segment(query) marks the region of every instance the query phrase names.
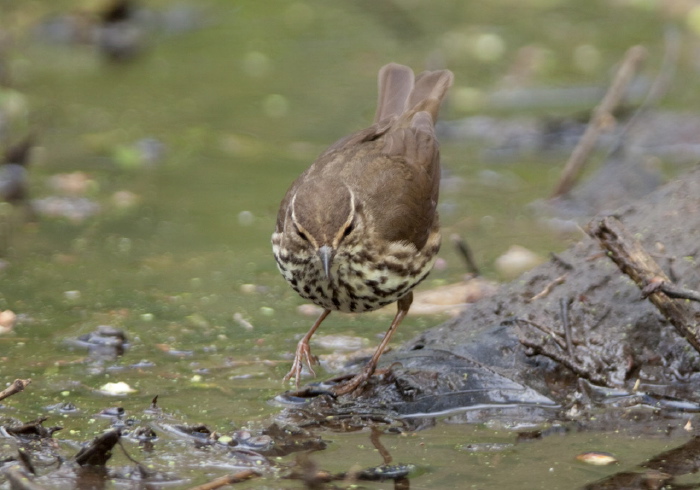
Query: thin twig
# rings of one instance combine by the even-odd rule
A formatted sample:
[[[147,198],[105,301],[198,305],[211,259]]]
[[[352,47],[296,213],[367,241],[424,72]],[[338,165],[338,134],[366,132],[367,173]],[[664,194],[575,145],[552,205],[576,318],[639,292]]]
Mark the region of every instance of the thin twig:
[[[564,332],[564,337],[566,342],[566,346],[568,354],[573,357],[574,355],[574,350],[572,337],[571,326],[569,320],[569,300],[566,298],[560,298],[560,313],[562,325]]]
[[[120,438],[117,442],[126,458],[133,463],[138,466],[141,471],[145,473],[148,473],[140,462],[135,459],[128,453],[126,449],[123,445],[121,440]]]
[[[259,477],[260,473],[250,469],[247,469],[234,474],[226,475],[215,479],[207,483],[193,487],[189,490],[214,490],[224,486],[239,483],[254,478]]]
[[[23,380],[21,379],[16,379],[11,385],[0,393],[0,401],[8,397],[18,393],[22,391],[31,383],[31,379],[27,379]]]
[[[669,297],[680,299],[685,299],[693,301],[700,302],[700,292],[676,286],[672,284],[668,283],[664,283],[661,287],[661,291],[665,293]]]
[[[376,425],[371,426],[371,431],[370,440],[372,444],[382,457],[383,461],[383,464],[388,465],[392,462],[393,459],[390,453],[383,444],[380,440],[381,434],[382,436],[384,432],[377,427]]]
[[[26,450],[20,449],[18,452],[18,461],[22,464],[26,471],[33,475],[36,475],[36,470],[29,454]]]
[[[553,252],[550,252],[549,255],[551,260],[568,271],[574,270],[574,266],[560,257],[559,255]]]
[[[480,276],[480,272],[478,267],[473,256],[471,249],[463,238],[457,234],[452,234],[451,238],[458,251],[464,260],[467,267],[468,272],[472,273],[476,276]]]
[[[568,193],[574,186],[578,179],[582,170],[600,135],[605,129],[610,127],[614,120],[613,112],[622,100],[631,81],[639,68],[647,53],[646,49],[638,45],[630,48],[627,52],[608,90],[600,104],[594,110],[591,120],[582,136],[573,151],[562,173],[559,181],[551,197],[555,198]]]
[[[664,35],[665,47],[663,59],[658,74],[654,80],[648,92],[646,97],[634,113],[628,120],[622,129],[613,148],[610,150],[609,155],[613,155],[617,152],[624,146],[625,140],[630,130],[650,108],[657,104],[667,92],[672,82],[676,72],[681,50],[681,35],[677,26],[670,26],[665,29]]]
[[[644,298],[648,297],[653,292],[661,291],[671,298],[679,299],[683,299],[700,302],[700,292],[693,290],[680,287],[665,281],[658,277],[651,280],[642,290],[642,294]]]
[[[609,382],[605,377],[598,374],[589,369],[586,369],[577,362],[573,357],[557,351],[547,345],[544,342],[540,343],[533,341],[523,336],[519,338],[521,344],[531,349],[536,354],[543,355],[563,365],[579,376],[599,385],[606,386],[610,386]]]
[[[548,295],[555,287],[564,283],[568,274],[564,274],[556,278],[546,285],[544,289],[540,292],[529,299],[528,302],[531,302],[542,298]]]
[[[539,330],[544,333],[556,343],[561,349],[565,351],[567,347],[565,341],[562,337],[562,335],[546,326],[537,323],[529,320],[521,319],[516,319],[515,322],[517,324],[526,324],[531,326]]]

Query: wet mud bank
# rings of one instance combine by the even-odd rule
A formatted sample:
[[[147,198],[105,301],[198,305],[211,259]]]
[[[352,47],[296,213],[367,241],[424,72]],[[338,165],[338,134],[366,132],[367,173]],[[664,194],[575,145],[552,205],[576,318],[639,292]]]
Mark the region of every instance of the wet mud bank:
[[[460,411],[464,421],[476,421],[506,412],[510,418],[546,420],[577,419],[598,408],[638,406],[670,411],[691,412],[700,410],[700,357],[694,346],[700,307],[691,297],[700,284],[700,167],[695,169],[636,202],[618,209],[613,215],[594,218],[586,228],[590,236],[515,281],[502,286],[497,293],[468,307],[461,315],[414,338],[399,349],[384,356],[379,374],[364,392],[335,401],[347,411],[374,413],[379,407],[400,418],[422,417]],[[600,230],[613,222],[660,267],[638,280],[639,285],[612,260],[617,252],[603,248],[605,231]],[[678,326],[653,300],[656,293],[685,311],[685,325]],[[317,410],[323,402],[314,401],[306,409]],[[691,294],[690,298],[676,295],[673,290]],[[317,387],[314,394],[323,393],[322,385]],[[618,262],[630,259],[623,253]]]

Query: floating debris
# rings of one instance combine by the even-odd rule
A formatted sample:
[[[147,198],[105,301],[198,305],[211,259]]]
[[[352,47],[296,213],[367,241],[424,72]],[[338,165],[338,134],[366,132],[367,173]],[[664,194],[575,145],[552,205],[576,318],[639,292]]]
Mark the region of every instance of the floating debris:
[[[471,443],[458,446],[458,449],[464,451],[477,453],[492,452],[501,452],[513,449],[515,445],[511,443]]]

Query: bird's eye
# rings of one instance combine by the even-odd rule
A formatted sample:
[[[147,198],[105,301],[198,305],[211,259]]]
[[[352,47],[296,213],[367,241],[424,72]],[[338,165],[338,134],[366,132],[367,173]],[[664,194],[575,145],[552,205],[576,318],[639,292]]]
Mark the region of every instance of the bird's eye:
[[[354,227],[353,223],[350,223],[345,229],[343,233],[343,238],[347,237],[352,231],[353,231]]]
[[[308,242],[309,240],[307,236],[303,231],[299,230],[297,230],[297,235],[303,240]]]

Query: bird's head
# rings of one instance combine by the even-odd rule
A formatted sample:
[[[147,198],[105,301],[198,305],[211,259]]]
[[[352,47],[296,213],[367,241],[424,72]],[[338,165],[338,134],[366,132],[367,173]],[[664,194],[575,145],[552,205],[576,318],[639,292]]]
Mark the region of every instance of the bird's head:
[[[331,279],[334,260],[337,256],[351,253],[352,248],[358,241],[357,229],[362,219],[355,196],[351,189],[345,185],[329,186],[327,182],[321,187],[316,181],[310,181],[298,189],[290,201],[284,233],[287,246],[293,247],[298,254],[306,255],[311,260],[319,260],[327,279]]]

